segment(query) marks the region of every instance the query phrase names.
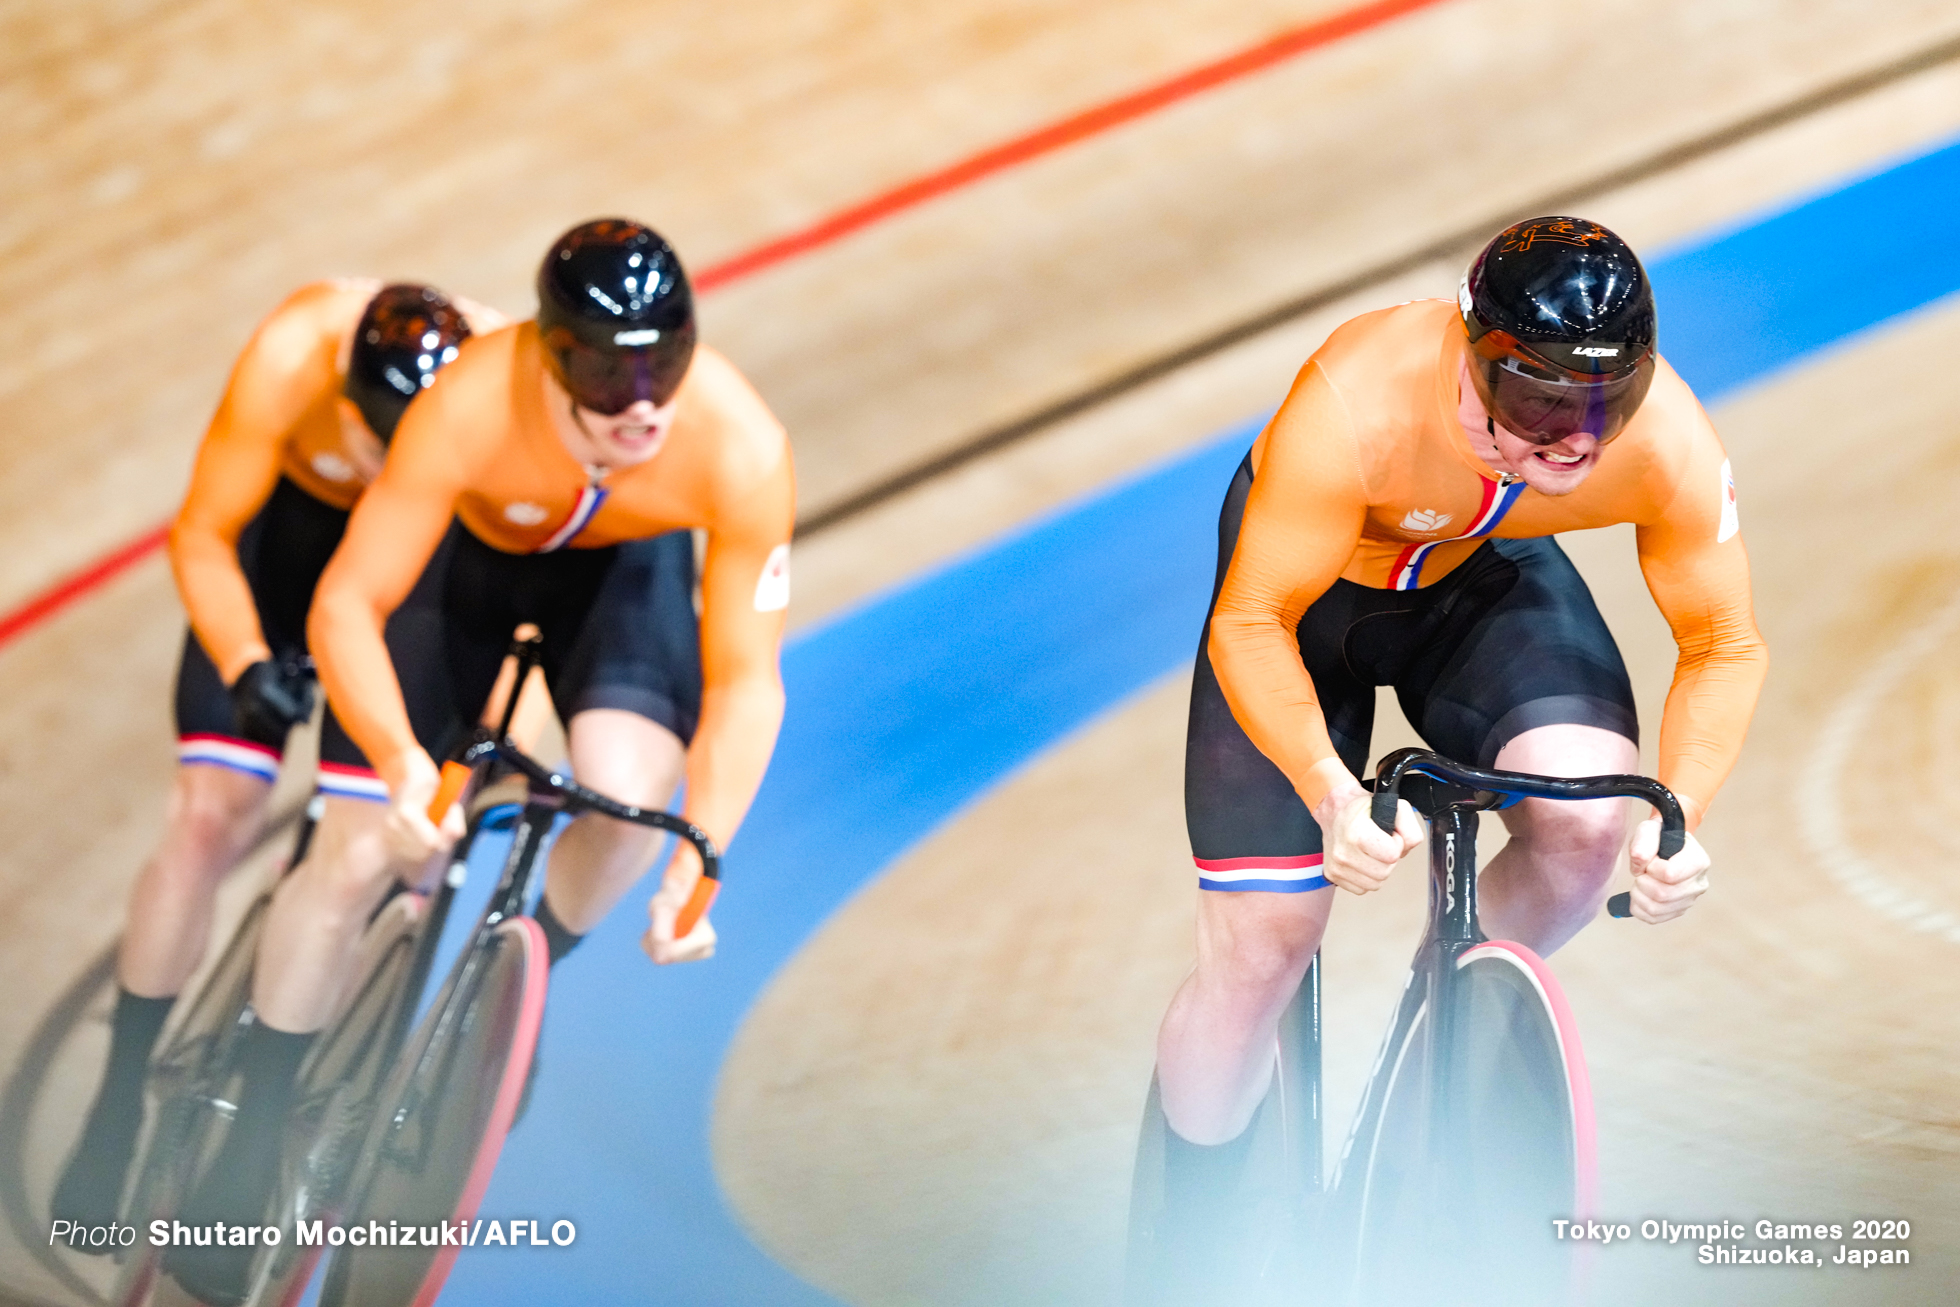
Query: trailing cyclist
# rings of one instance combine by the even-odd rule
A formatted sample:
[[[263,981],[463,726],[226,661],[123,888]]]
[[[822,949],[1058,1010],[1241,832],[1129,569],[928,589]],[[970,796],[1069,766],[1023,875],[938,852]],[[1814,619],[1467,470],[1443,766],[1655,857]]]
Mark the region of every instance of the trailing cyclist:
[[[239,358],[199,449],[187,497],[170,530],[170,558],[189,620],[174,689],[179,761],[160,843],[136,881],[116,962],[117,991],[107,1072],[85,1122],[81,1144],[59,1178],[51,1208],[56,1218],[93,1226],[113,1221],[141,1124],[146,1065],[171,1006],[208,946],[216,888],[258,838],[291,727],[310,717],[315,699],[304,629],[316,582],[345,530],[349,512],[377,472],[402,411],[472,333],[503,326],[502,315],[422,286],[336,279],[303,286],[261,323]],[[320,788],[370,811],[375,784],[363,755],[329,711],[319,740]],[[389,628],[390,647],[425,636],[434,611],[410,603]]]
[[[725,849],[760,785],[784,710],[778,659],[788,597],[794,483],[788,437],[756,393],[725,357],[697,343],[689,283],[671,247],[649,228],[623,219],[575,226],[550,248],[538,273],[539,317],[473,340],[410,411],[321,583],[308,627],[328,700],[387,785],[389,839],[401,863],[423,860],[462,832],[457,811],[439,828],[426,816],[439,776],[418,719],[446,713],[452,739],[478,715],[519,623],[541,629],[543,670],[581,783],[639,807],[663,807],[686,772],[686,815]],[[275,909],[307,933],[278,956],[262,950],[253,988],[260,1023],[302,1050],[324,1023],[362,922],[389,885],[364,865],[312,859],[281,887]],[[557,963],[648,869],[660,833],[588,812],[557,836],[536,917]],[[283,1079],[251,1082],[223,1154],[187,1205],[198,1220],[255,1221],[268,1199],[295,1059],[280,1064]],[[680,841],[651,900],[644,947],[657,964],[709,957],[716,937],[705,918],[680,940],[673,927],[701,872],[693,846]],[[391,661],[383,628],[437,551],[446,551],[439,638]],[[167,1266],[206,1302],[235,1301],[243,1291],[250,1249],[193,1249]],[[698,577],[692,532],[706,535]]]
[[[1637,770],[1635,703],[1622,658],[1582,579],[1552,538],[1558,532],[1632,522],[1643,573],[1680,649],[1659,735],[1659,778],[1681,798],[1692,831],[1737,757],[1765,670],[1727,456],[1693,393],[1657,353],[1653,294],[1636,254],[1612,232],[1582,219],[1546,216],[1506,228],[1473,261],[1455,305],[1432,299],[1365,314],[1340,327],[1312,357],[1232,480],[1221,515],[1217,582],[1196,660],[1187,740],[1185,813],[1200,884],[1197,965],[1171,1002],[1160,1031],[1157,1065],[1165,1123],[1165,1277],[1141,1290],[1169,1301],[1233,1301],[1247,1216],[1238,1206],[1254,1116],[1272,1081],[1276,1024],[1319,945],[1337,885],[1359,895],[1377,888],[1422,834],[1406,802],[1391,835],[1374,826],[1359,778],[1367,760],[1377,686],[1394,686],[1406,716],[1436,752],[1475,766],[1566,776]],[[1627,832],[1620,801],[1564,804],[1529,799],[1504,814],[1512,838],[1479,879],[1483,921],[1490,932],[1548,955],[1596,915]],[[1660,860],[1656,818],[1640,822],[1631,846],[1633,914],[1653,924],[1679,917],[1707,888],[1708,857],[1696,841]]]

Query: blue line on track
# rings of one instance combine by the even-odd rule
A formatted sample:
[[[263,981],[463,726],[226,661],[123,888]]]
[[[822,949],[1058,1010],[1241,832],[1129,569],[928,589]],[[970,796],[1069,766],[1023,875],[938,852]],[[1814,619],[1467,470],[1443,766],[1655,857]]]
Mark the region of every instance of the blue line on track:
[[[655,972],[637,950],[645,891],[635,892],[555,978],[536,1103],[508,1147],[482,1215],[576,1221],[579,1239],[571,1250],[473,1251],[460,1258],[444,1301],[475,1304],[821,1304],[834,1300],[798,1281],[752,1244],[718,1197],[707,1134],[717,1071],[740,1021],[768,979],[842,902],[907,849],[1030,758],[1190,659],[1212,575],[1217,504],[1256,423],[1032,523],[795,638],[784,653],[791,710],[766,785],[728,861],[727,888],[715,915],[724,943],[712,964]],[[1862,331],[1960,290],[1960,145],[1950,145],[1660,259],[1654,264],[1665,352],[1705,399],[1715,400]]]

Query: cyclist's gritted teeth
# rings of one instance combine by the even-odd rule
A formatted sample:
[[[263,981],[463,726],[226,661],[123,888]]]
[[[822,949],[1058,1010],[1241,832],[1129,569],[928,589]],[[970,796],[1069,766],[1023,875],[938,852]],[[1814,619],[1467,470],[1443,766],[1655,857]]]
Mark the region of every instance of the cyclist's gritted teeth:
[[[1584,464],[1590,456],[1591,450],[1573,453],[1550,448],[1534,451],[1533,457],[1556,468],[1564,469],[1575,468]]]

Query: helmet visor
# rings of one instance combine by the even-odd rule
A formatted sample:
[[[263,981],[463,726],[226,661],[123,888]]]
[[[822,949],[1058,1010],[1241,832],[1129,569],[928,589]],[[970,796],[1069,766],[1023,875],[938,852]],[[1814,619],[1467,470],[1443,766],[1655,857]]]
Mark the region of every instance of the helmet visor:
[[[1500,425],[1531,444],[1552,445],[1578,432],[1593,435],[1601,445],[1615,438],[1639,407],[1651,383],[1651,368],[1641,367],[1621,376],[1578,379],[1556,375],[1513,359],[1481,361],[1474,372],[1488,410]]]
[[[599,349],[580,341],[563,328],[550,331],[543,342],[546,361],[559,383],[580,407],[605,416],[615,416],[643,399],[658,407],[666,404],[678,390],[691,358],[693,339],[692,329],[684,330],[685,344],[679,347],[641,349],[623,348]]]
[[[1490,415],[1512,433],[1535,445],[1552,445],[1576,433],[1591,434],[1601,445],[1615,438],[1642,403],[1653,378],[1652,349],[1645,350],[1633,365],[1611,372],[1594,373],[1569,370],[1530,355],[1523,346],[1503,330],[1488,330],[1471,340],[1475,386]]]

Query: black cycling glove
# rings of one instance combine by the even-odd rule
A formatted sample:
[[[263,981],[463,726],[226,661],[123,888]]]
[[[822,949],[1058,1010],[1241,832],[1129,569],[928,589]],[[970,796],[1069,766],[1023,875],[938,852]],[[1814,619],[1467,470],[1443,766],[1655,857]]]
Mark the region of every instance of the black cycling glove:
[[[311,717],[316,689],[310,659],[280,662],[262,660],[245,668],[230,688],[236,731],[244,738],[282,750],[290,728]]]

